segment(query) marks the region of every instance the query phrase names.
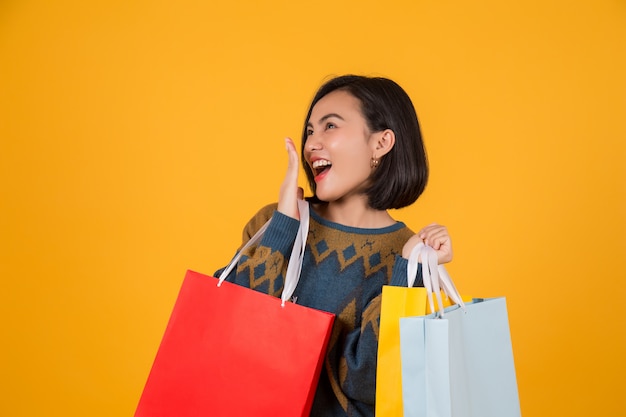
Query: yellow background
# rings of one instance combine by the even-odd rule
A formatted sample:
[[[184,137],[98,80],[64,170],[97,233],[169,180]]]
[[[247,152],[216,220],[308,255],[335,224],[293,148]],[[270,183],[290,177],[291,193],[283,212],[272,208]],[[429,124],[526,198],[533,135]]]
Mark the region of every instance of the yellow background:
[[[414,206],[393,214],[415,229],[434,221],[448,225],[454,240],[455,260],[448,268],[462,292],[480,296],[507,295],[522,409],[524,416],[626,415],[626,308],[624,303],[626,270],[626,8],[623,0],[431,1],[227,1],[75,1],[0,1],[0,318],[0,416],[125,416],[133,413],[186,268],[209,273],[228,262],[239,243],[241,227],[262,204],[275,201],[286,164],[283,136],[298,137],[307,105],[317,87],[330,76],[349,72],[390,77],[406,88],[418,109],[432,169],[428,190]]]

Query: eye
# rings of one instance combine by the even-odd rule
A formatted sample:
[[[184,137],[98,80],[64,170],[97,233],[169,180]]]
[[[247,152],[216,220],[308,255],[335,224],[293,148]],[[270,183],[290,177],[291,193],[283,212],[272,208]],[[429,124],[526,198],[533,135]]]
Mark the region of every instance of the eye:
[[[326,124],[326,129],[332,129],[336,128],[336,125],[334,123],[330,123],[330,122]]]
[[[306,132],[306,137],[312,136],[313,134],[313,129],[307,129]]]

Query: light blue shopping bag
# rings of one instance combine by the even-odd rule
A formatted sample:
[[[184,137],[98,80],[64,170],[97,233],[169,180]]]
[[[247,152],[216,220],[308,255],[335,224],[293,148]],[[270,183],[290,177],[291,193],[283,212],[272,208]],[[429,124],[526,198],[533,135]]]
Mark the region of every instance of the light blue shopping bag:
[[[400,334],[404,417],[517,417],[521,415],[505,297],[488,299],[477,299],[465,304],[465,310],[455,306],[447,308],[442,318],[434,315],[400,318]]]

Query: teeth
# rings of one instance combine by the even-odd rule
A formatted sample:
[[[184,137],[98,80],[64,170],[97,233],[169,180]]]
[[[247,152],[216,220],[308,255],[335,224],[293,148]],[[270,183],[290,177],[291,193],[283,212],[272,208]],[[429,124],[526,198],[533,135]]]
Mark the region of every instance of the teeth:
[[[312,166],[313,168],[317,168],[325,166],[329,166],[333,164],[330,161],[326,160],[317,160],[313,162]]]

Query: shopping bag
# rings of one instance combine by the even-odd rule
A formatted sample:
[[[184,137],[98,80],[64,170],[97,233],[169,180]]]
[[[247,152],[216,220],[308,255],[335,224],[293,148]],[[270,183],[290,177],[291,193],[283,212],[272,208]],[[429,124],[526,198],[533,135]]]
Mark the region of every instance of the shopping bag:
[[[457,306],[449,307],[442,318],[433,314],[423,317],[406,317],[400,319],[403,406],[405,417],[516,417],[521,415],[506,303],[506,298],[478,299],[464,305],[464,309]]]
[[[308,227],[308,211],[300,204],[301,225],[288,266],[283,293],[280,299],[223,280],[236,263],[237,256],[219,279],[191,271],[187,272],[135,413],[135,417],[260,416],[308,416],[310,411],[335,315],[288,302],[297,284]],[[253,245],[265,231],[265,226],[251,240]]]
[[[455,303],[463,302],[444,267],[437,264],[436,254],[433,249],[423,244],[419,244],[412,252],[407,267],[407,279],[408,287],[383,286],[382,293],[377,360],[375,413],[377,417],[397,417],[403,415],[400,339],[399,319],[403,317],[424,315],[436,311],[431,293],[436,290],[440,295],[440,310]],[[428,287],[413,287],[417,272],[417,260],[420,256],[422,260],[422,272],[424,284]]]

